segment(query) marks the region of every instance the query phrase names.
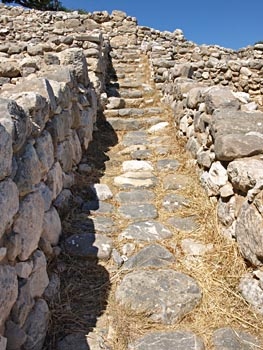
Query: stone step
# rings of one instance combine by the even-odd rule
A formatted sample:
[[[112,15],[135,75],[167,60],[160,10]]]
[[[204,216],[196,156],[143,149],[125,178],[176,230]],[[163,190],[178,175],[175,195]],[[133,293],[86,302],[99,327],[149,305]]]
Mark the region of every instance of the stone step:
[[[146,129],[155,124],[165,120],[158,117],[144,118],[135,118],[115,117],[109,117],[108,116],[107,121],[112,127],[115,131],[134,131],[142,129]]]
[[[142,107],[144,103],[144,99],[142,98],[126,98],[124,101],[126,109],[127,108],[140,108]]]
[[[113,109],[109,109],[104,111],[104,114],[106,118],[111,117],[109,118],[118,117],[135,118],[139,118],[147,116],[155,116],[163,114],[164,110],[161,108],[157,107],[154,107],[150,108],[129,108]]]
[[[143,93],[142,91],[137,89],[129,90],[125,89],[127,90],[119,91],[119,95],[124,98],[126,99],[127,98],[141,98],[143,97]]]

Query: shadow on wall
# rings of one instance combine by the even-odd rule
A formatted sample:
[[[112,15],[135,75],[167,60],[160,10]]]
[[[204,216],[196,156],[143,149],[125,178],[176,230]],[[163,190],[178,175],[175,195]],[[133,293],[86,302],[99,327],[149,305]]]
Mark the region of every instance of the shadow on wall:
[[[57,299],[50,303],[51,315],[50,327],[43,350],[88,350],[95,345],[99,346],[100,341],[99,336],[91,333],[97,323],[98,318],[102,315],[106,308],[110,287],[109,272],[99,263],[100,259],[108,259],[110,254],[110,233],[103,231],[103,224],[104,216],[98,216],[90,217],[91,212],[95,212],[100,209],[101,203],[94,189],[94,184],[99,183],[106,167],[105,163],[109,158],[106,153],[118,140],[116,133],[106,121],[102,112],[98,117],[97,124],[97,129],[93,134],[93,140],[90,144],[87,151],[83,154],[82,165],[85,164],[90,167],[88,172],[76,173],[76,183],[72,189],[74,199],[70,210],[64,218],[63,223],[63,233],[61,241],[62,252],[49,268],[60,275],[61,287]],[[99,247],[109,246],[108,255]]]

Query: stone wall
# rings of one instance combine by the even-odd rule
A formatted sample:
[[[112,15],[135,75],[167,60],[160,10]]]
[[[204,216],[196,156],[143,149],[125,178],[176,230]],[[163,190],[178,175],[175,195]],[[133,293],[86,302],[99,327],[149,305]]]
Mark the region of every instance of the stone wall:
[[[201,181],[212,201],[217,203],[218,222],[222,233],[228,237],[237,241],[242,255],[254,271],[243,278],[240,284],[240,289],[245,299],[261,312],[262,298],[263,293],[261,288],[262,274],[259,269],[263,266],[263,125],[262,98],[262,45],[259,44],[236,53],[217,47],[207,47],[206,51],[213,53],[198,63],[199,67],[196,71],[196,63],[192,61],[194,55],[193,50],[188,51],[189,62],[182,59],[180,63],[167,56],[163,62],[163,52],[167,52],[160,37],[157,42],[153,41],[148,45],[147,53],[152,63],[153,74],[163,93],[163,100],[172,107],[174,118],[178,131],[178,135],[187,141],[186,146],[194,158],[199,170]],[[219,66],[225,67],[217,71],[208,63],[213,61]],[[220,52],[229,53],[228,60],[220,58]],[[224,80],[218,81],[222,72],[230,78]],[[177,46],[177,52],[179,47],[191,45],[183,42]],[[197,47],[197,51],[202,52],[203,47]]]
[[[17,8],[0,7],[0,139],[0,220],[1,224],[0,235],[0,349],[10,349],[41,349],[44,341],[49,319],[49,310],[46,300],[50,300],[57,291],[59,280],[47,274],[47,262],[60,252],[58,244],[61,233],[61,216],[73,196],[70,189],[74,182],[74,173],[80,162],[84,151],[88,148],[96,121],[97,113],[101,111],[106,81],[106,69],[108,57],[108,44],[104,40],[96,22],[91,19],[74,14],[28,11]]]

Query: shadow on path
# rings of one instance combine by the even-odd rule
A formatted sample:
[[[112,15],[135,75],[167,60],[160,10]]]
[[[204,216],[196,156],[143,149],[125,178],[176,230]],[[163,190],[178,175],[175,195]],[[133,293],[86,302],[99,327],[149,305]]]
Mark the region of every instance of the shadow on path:
[[[106,309],[110,287],[109,272],[98,262],[98,249],[94,244],[96,231],[94,223],[87,210],[83,208],[85,203],[92,202],[93,210],[99,209],[99,200],[89,186],[99,182],[105,171],[105,163],[109,158],[106,152],[118,142],[117,134],[106,121],[103,115],[98,117],[97,129],[93,134],[93,139],[83,157],[91,166],[92,171],[87,175],[76,173],[76,183],[71,190],[73,194],[73,200],[69,211],[62,222],[63,232],[61,241],[62,253],[50,265],[50,270],[55,272],[59,275],[61,284],[59,294],[55,300],[49,304],[51,311],[50,327],[43,350],[90,350],[89,342],[86,338],[91,331],[96,327],[97,321]],[[67,250],[67,243],[70,239],[76,249]],[[75,244],[76,237],[83,237],[79,244]]]

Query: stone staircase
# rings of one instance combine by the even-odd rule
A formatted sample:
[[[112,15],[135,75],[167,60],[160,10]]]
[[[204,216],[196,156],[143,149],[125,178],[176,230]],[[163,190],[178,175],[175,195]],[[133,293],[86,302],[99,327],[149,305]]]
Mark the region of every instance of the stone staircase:
[[[108,103],[88,151],[82,160],[75,190],[75,201],[71,212],[65,219],[63,224],[64,240],[62,244],[63,250],[54,267],[61,276],[62,285],[59,305],[54,305],[51,330],[44,349],[72,350],[76,349],[151,350],[260,349],[259,327],[248,327],[253,321],[254,314],[245,303],[236,296],[235,288],[238,281],[234,274],[245,267],[234,243],[218,237],[215,210],[200,186],[195,169],[184,153],[182,145],[177,140],[171,111],[161,103],[161,94],[155,88],[148,59],[137,47],[123,47],[112,51],[112,64],[114,68],[108,88]],[[231,275],[231,281],[225,277],[220,280],[223,275]]]

